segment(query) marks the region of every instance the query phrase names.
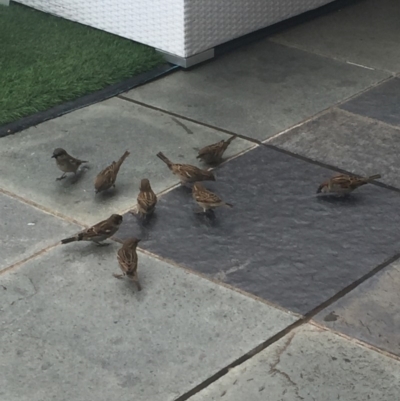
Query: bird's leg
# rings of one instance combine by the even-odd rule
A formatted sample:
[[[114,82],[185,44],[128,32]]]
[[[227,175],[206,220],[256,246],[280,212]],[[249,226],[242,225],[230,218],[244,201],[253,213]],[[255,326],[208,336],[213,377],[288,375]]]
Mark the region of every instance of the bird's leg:
[[[213,218],[215,217],[215,213],[213,209],[211,208],[207,209],[206,209],[204,213],[205,213],[205,215],[209,218]]]
[[[142,289],[137,276],[133,276],[135,277],[132,277],[132,281],[136,284],[137,288],[138,291],[142,291],[140,290]]]
[[[63,175],[57,178],[56,177],[56,181],[59,181],[65,178],[66,178],[66,173],[63,173]]]
[[[113,276],[118,279],[122,279],[124,275],[123,274],[119,274],[113,273]]]

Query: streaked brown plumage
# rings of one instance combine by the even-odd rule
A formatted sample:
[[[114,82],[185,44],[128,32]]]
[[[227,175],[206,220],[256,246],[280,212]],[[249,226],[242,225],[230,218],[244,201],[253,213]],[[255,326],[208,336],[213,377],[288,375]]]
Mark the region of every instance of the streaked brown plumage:
[[[194,199],[203,210],[205,212],[208,210],[213,209],[217,207],[224,206],[233,207],[233,205],[225,202],[219,198],[216,194],[208,190],[200,183],[196,182],[193,186],[192,191],[192,195]]]
[[[110,189],[111,187],[115,187],[115,182],[120,168],[125,159],[130,155],[130,151],[126,151],[117,162],[114,161],[107,167],[98,174],[95,180],[94,187],[95,185],[95,192],[98,193]]]
[[[57,166],[64,174],[55,180],[61,180],[66,178],[66,173],[72,173],[76,174],[77,171],[81,164],[86,163],[88,161],[83,161],[75,158],[68,154],[65,150],[61,148],[56,148],[53,152],[52,158],[55,158]]]
[[[135,238],[129,238],[124,242],[122,247],[118,250],[117,255],[118,262],[123,274],[112,274],[117,278],[121,278],[126,275],[135,283],[139,291],[141,290],[141,286],[138,279],[138,275],[137,271],[138,265],[138,258],[136,250],[138,243],[142,240]]]
[[[98,244],[114,235],[118,230],[123,220],[123,216],[116,214],[112,214],[109,218],[98,223],[91,227],[80,232],[74,236],[62,240],[61,243],[66,244],[77,241],[90,241],[94,242]]]
[[[381,177],[379,174],[368,177],[356,177],[343,174],[339,174],[327,180],[320,185],[317,190],[317,193],[327,193],[346,194],[350,193],[357,188],[370,182]]]
[[[227,140],[220,140],[222,141],[207,146],[199,150],[197,158],[200,159],[209,164],[216,164],[222,162],[222,157],[227,148],[230,144],[237,136],[233,136]]]
[[[140,190],[139,194],[137,198],[138,206],[138,212],[142,217],[146,216],[150,216],[154,211],[157,201],[157,196],[153,191],[150,184],[149,179],[145,178],[141,180]]]
[[[168,167],[172,172],[173,174],[178,176],[182,183],[192,183],[198,181],[204,181],[206,180],[215,181],[214,175],[211,171],[203,170],[195,166],[190,165],[186,164],[178,164],[172,163],[161,151],[157,155]]]

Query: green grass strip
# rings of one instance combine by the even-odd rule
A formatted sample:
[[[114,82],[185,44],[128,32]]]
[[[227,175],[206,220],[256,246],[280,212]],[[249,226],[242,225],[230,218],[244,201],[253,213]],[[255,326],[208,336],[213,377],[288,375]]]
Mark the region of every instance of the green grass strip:
[[[0,6],[0,126],[17,120],[24,117],[104,88],[109,85],[149,70],[164,62],[161,56],[151,48],[111,34],[31,9],[12,2],[9,7]]]

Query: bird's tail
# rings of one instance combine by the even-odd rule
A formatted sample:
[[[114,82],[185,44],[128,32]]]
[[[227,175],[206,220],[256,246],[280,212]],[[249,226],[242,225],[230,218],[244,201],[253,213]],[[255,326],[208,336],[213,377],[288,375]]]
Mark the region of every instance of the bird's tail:
[[[237,136],[235,135],[233,136],[232,136],[227,140],[225,142],[226,145],[228,146],[233,140],[237,138]]]
[[[381,178],[381,175],[379,174],[375,174],[377,175],[373,175],[366,178],[366,181],[369,182],[374,180],[377,179]]]
[[[77,241],[81,241],[83,237],[83,234],[81,233],[79,233],[75,235],[76,236],[66,238],[66,239],[61,240],[61,242],[62,244],[66,244]]]
[[[226,203],[225,201],[225,206],[232,208],[233,208],[233,205],[229,203]]]
[[[170,169],[173,164],[161,151],[157,153],[157,157],[159,157]]]
[[[63,244],[67,244],[72,242],[79,241],[78,237],[76,236],[72,237],[71,237],[61,240],[62,245]]]
[[[119,167],[120,168],[122,164],[125,160],[130,154],[130,152],[129,151],[125,151],[125,152],[121,157],[116,163],[116,166],[119,171]]]

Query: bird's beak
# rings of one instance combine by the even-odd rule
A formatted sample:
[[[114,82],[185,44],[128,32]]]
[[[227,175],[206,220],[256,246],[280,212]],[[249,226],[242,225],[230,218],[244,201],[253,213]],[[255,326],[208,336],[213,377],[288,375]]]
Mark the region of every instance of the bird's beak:
[[[55,158],[57,156],[53,155],[52,154],[51,158]]]
[[[140,242],[141,240],[142,239],[137,239],[137,242]]]

